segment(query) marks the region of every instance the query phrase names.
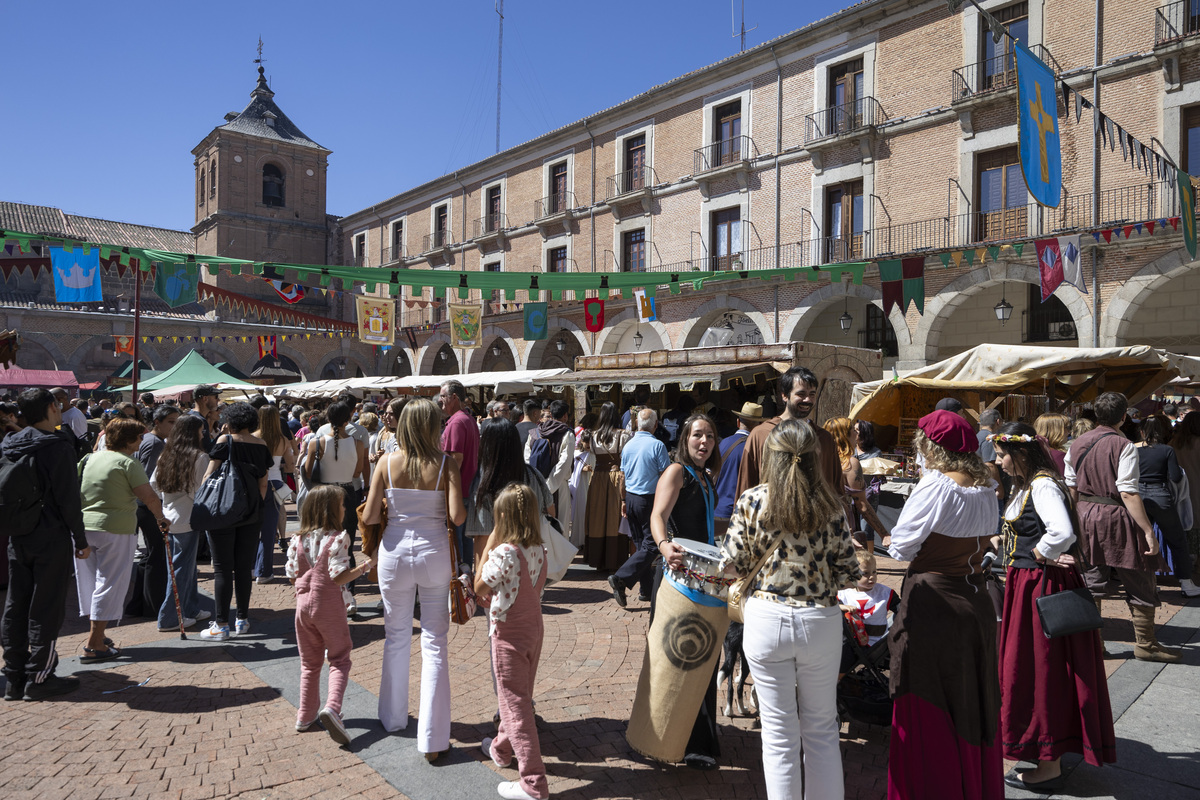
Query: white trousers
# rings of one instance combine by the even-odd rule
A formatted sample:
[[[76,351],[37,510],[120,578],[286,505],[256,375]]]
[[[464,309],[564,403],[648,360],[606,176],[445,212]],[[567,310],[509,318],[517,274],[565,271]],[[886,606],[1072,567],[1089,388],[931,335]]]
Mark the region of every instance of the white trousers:
[[[115,534],[102,531],[86,530],[85,534],[91,552],[87,559],[74,561],[80,615],[95,621],[113,621],[122,619],[138,538],[136,534]]]
[[[417,739],[419,752],[428,753],[441,752],[449,748],[451,717],[447,641],[449,626],[449,584],[452,574],[448,541],[443,531],[439,540],[430,541],[418,533],[389,526],[385,531],[377,556],[379,583],[385,614],[385,641],[378,707],[380,721],[388,732],[403,730],[408,724],[409,682],[414,604],[418,591],[421,605],[421,642],[422,674]]]
[[[799,608],[751,597],[745,609],[744,649],[757,692],[762,724],[763,761],[768,799],[777,800],[844,800],[844,784],[836,709],[836,683],[841,650],[842,627],[838,608]]]

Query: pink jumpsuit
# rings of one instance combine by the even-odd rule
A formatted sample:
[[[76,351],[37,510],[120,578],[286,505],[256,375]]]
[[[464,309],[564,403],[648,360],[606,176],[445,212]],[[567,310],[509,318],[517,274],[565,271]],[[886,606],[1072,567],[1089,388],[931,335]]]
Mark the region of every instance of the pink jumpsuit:
[[[509,762],[515,753],[524,790],[534,798],[549,798],[545,768],[541,756],[532,699],[537,669],[542,648],[544,627],[541,609],[541,596],[548,567],[543,563],[536,585],[530,580],[528,560],[518,547],[520,583],[516,599],[507,611],[505,621],[496,621],[491,637],[492,654],[501,720],[492,748],[493,757],[503,764]]]
[[[311,564],[305,547],[300,546],[297,560],[295,629],[301,662],[300,697],[298,724],[308,724],[317,718],[320,704],[320,678],[327,651],[330,670],[326,707],[340,716],[343,696],[349,677],[352,645],[341,589],[330,578],[328,565],[329,549],[336,533],[324,537],[316,564]]]

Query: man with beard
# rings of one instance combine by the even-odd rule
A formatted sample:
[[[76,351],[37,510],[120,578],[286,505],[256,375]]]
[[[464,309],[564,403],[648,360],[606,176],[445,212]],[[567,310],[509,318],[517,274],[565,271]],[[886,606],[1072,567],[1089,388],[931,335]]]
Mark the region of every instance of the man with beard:
[[[568,482],[572,472],[575,447],[575,438],[568,422],[570,407],[564,400],[554,400],[549,407],[549,419],[544,420],[529,434],[524,446],[524,456],[526,463],[530,463],[535,441],[542,439],[547,440],[554,465],[548,474],[543,476],[549,489],[553,493],[556,516],[565,532],[571,518],[571,500]]]
[[[761,483],[760,472],[763,451],[767,438],[780,422],[787,419],[803,420],[809,424],[817,435],[819,446],[820,472],[837,497],[844,497],[844,481],[836,444],[832,435],[808,419],[817,398],[819,383],[815,374],[805,367],[797,366],[790,369],[779,377],[779,393],[785,410],[781,415],[765,420],[751,431],[747,438],[739,468],[736,492],[736,497],[740,497],[745,490]]]

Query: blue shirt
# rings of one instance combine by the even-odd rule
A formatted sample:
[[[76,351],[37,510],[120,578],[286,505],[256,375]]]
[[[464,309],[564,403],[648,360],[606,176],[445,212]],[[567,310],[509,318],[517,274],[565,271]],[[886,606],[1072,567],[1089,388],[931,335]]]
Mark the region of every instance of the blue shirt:
[[[640,495],[650,495],[654,494],[660,476],[671,463],[666,446],[649,432],[638,431],[623,449],[621,459],[621,469],[625,476],[625,486],[627,492]]]
[[[719,519],[730,519],[737,499],[736,492],[739,468],[749,430],[739,429],[738,431],[721,442],[719,448],[722,459],[721,466],[716,485],[717,501],[714,514]],[[729,455],[736,445],[737,449],[732,458]]]

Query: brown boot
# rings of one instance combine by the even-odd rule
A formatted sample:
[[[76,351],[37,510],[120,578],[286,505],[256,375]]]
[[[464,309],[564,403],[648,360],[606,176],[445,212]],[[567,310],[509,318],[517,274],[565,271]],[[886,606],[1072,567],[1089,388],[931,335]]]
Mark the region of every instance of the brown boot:
[[[1182,655],[1180,651],[1162,646],[1158,641],[1155,634],[1154,609],[1146,606],[1137,606],[1130,604],[1130,608],[1135,635],[1134,655],[1139,660],[1166,663],[1177,663],[1181,661]]]

